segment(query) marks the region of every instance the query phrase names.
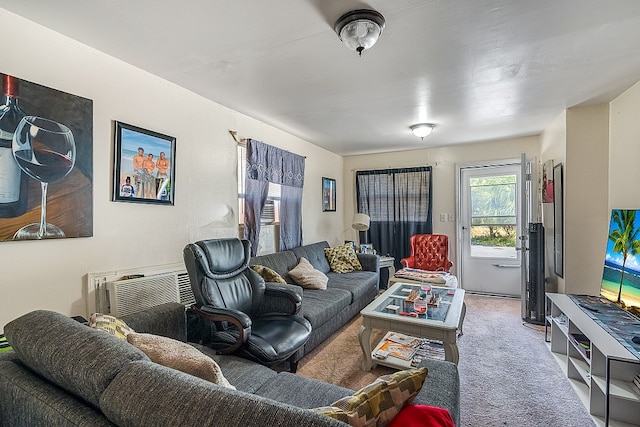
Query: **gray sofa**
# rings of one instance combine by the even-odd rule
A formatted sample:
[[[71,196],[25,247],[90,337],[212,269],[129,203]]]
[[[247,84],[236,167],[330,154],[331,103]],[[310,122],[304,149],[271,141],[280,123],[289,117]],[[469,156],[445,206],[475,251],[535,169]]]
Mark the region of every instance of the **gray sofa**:
[[[323,406],[352,393],[352,390],[316,381],[286,372],[278,373],[259,364],[233,356],[218,356],[204,346],[193,345],[217,361],[226,377],[238,390],[232,390],[151,362],[146,355],[126,342],[103,332],[93,329],[55,312],[33,311],[7,324],[3,330],[14,350],[0,353],[0,426],[167,426],[190,425],[236,427],[291,426],[347,426],[345,424],[308,410],[308,408]],[[448,362],[426,360],[422,363],[429,368],[428,378],[413,402],[447,408],[458,425],[459,417],[459,379],[456,365]],[[186,319],[184,307],[175,303],[169,303],[123,318],[135,331],[158,334],[181,340],[186,338]]]
[[[358,258],[364,270],[347,273],[336,273],[331,271],[323,249],[330,247],[326,240],[269,255],[253,257],[249,265],[263,265],[274,270],[288,282],[302,297],[301,315],[305,317],[312,325],[312,333],[297,360],[312,350],[328,338],[371,302],[375,297],[379,288],[379,257],[371,254],[358,254]],[[305,258],[312,264],[314,268],[326,274],[328,279],[327,290],[304,289],[297,285],[288,274],[297,264],[301,257]]]

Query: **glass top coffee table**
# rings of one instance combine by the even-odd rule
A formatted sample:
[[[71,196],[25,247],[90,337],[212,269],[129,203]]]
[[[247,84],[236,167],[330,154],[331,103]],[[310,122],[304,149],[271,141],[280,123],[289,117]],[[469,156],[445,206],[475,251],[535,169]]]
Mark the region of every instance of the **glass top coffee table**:
[[[461,325],[461,321],[463,314],[464,290],[457,288],[447,288],[431,286],[431,295],[439,295],[437,306],[427,305],[425,313],[417,314],[415,302],[409,302],[407,298],[421,290],[421,284],[416,284],[399,282],[392,286],[361,311],[362,323],[359,333],[359,340],[364,355],[363,370],[369,371],[373,363],[372,359],[371,332],[375,329],[398,332],[418,337],[442,341],[445,353],[445,360],[458,364],[459,356],[457,344],[458,329]]]

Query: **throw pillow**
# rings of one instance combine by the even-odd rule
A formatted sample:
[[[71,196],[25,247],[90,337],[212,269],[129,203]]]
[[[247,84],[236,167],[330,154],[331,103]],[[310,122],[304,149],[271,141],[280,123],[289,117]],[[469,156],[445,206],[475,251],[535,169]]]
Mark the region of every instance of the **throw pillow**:
[[[410,404],[400,411],[398,415],[391,420],[387,427],[455,427],[455,424],[448,409],[424,405]]]
[[[125,322],[113,316],[99,313],[95,313],[90,316],[88,324],[91,327],[108,333],[122,340],[126,340],[129,333],[136,332],[128,326],[127,326]]]
[[[373,426],[380,427],[386,426],[401,410],[404,406],[410,403],[420,390],[428,372],[428,368],[420,368],[414,370],[400,371],[393,374],[382,376],[377,379],[371,384],[361,389],[352,395],[343,398],[335,402],[330,407],[315,408],[314,410],[330,417],[357,427],[369,427]]]
[[[305,257],[301,257],[297,266],[288,273],[291,278],[299,285],[307,289],[317,289],[324,290],[327,288],[328,278],[325,274],[318,270],[317,271]]]
[[[331,270],[338,273],[346,273],[354,271],[361,271],[362,267],[359,261],[351,243],[348,243],[331,248],[324,248],[325,255],[329,263]]]
[[[226,379],[222,373],[220,367],[214,360],[202,353],[192,346],[186,343],[169,338],[145,333],[131,333],[127,335],[127,341],[147,355],[153,362],[174,369],[178,370],[228,388],[236,389]]]
[[[254,265],[250,267],[263,278],[267,282],[286,284],[286,281],[274,270],[268,267],[260,265]]]

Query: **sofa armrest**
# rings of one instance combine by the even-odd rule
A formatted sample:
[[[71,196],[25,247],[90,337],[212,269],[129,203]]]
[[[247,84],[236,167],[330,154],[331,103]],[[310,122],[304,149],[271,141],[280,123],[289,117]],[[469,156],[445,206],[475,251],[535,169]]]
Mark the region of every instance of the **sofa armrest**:
[[[451,362],[426,358],[421,361],[419,367],[427,367],[429,371],[426,379],[419,393],[414,399],[412,403],[417,404],[428,405],[448,409],[457,427],[460,421],[460,383],[458,369],[457,365]]]
[[[299,292],[295,289],[300,287],[285,284],[266,282],[266,287],[264,297],[260,309],[260,314],[271,313],[279,313],[291,315],[298,314],[301,308],[302,296],[302,291]]]
[[[187,324],[186,320],[185,305],[175,303],[167,303],[152,307],[143,311],[123,316],[121,319],[136,332],[143,333],[148,333],[168,337],[185,342],[187,338]]]
[[[357,256],[361,264],[364,271],[370,271],[374,272],[379,273],[379,256],[371,254],[362,254],[358,253]]]

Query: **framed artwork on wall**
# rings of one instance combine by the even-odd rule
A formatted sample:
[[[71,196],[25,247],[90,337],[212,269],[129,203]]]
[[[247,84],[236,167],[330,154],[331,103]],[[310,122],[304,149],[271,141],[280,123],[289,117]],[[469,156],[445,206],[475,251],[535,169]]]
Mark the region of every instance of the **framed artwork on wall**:
[[[336,180],[334,179],[323,177],[322,180],[322,212],[332,211],[336,211]]]
[[[553,167],[553,193],[554,215],[554,272],[559,277],[563,277],[563,170],[562,163],[561,163]]]
[[[170,205],[174,205],[175,189],[175,164],[176,138],[121,122],[115,122],[115,142],[113,188],[113,201],[119,201]]]
[[[543,164],[542,181],[542,203],[553,203],[554,199],[554,185],[553,174],[553,160],[548,160]]]
[[[58,90],[6,74],[1,74],[4,105],[0,114],[0,241],[56,239],[63,238],[89,237],[93,236],[93,104],[92,100]]]

